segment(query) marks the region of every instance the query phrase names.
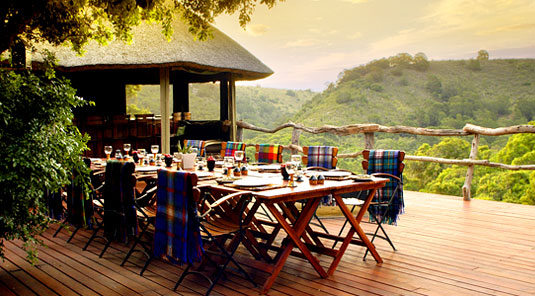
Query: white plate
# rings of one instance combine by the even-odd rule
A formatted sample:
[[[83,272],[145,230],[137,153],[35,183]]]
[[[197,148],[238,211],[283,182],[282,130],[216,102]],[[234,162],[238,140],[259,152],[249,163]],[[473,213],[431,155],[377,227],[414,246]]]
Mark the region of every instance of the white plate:
[[[261,170],[280,170],[281,168],[280,164],[273,164],[269,165],[262,165],[258,166],[258,169]]]
[[[138,172],[155,172],[162,167],[154,166],[136,166],[136,169],[134,169]]]
[[[350,172],[340,171],[317,171],[317,175],[322,175],[325,177],[347,177],[351,175],[351,173]]]
[[[234,185],[239,186],[246,187],[250,187],[265,186],[271,184],[273,184],[273,180],[272,180],[268,178],[242,178],[244,179],[237,180],[233,182]]]
[[[213,176],[213,173],[204,171],[198,171],[194,173],[200,178]]]

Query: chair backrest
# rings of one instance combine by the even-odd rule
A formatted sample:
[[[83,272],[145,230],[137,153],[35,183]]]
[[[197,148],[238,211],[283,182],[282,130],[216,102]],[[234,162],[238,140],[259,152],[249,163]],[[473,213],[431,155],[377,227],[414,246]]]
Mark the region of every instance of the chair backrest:
[[[405,152],[397,150],[364,150],[363,155],[364,159],[362,165],[368,174],[380,174],[381,177],[389,178],[391,182],[387,182],[385,186],[377,190],[374,199],[375,202],[389,202],[388,210],[380,210],[384,212],[376,212],[379,214],[384,214],[383,222],[389,224],[395,224],[399,214],[403,213],[404,208],[403,193],[403,178],[402,174],[405,166],[403,162],[405,156]]]
[[[305,166],[310,167],[321,167],[329,169],[335,169],[337,164],[338,159],[337,158],[338,148],[331,146],[303,146],[303,156],[302,161]]]
[[[184,145],[189,146],[193,148],[197,148],[198,149],[197,156],[205,156],[205,144],[206,142],[202,140],[184,140]]]
[[[134,203],[134,195],[136,180],[133,174],[135,170],[135,165],[131,162],[123,162],[115,160],[107,161],[103,194],[104,198],[104,229],[106,237],[110,239],[119,239],[125,241],[128,235],[135,235],[137,231],[137,218]]]
[[[221,145],[221,152],[220,150],[221,157],[230,156],[234,156],[234,151],[239,150],[245,151],[246,147],[246,144],[242,142],[222,142]]]
[[[283,146],[278,144],[256,144],[255,148],[256,148],[255,158],[257,163],[282,163],[282,156]]]
[[[157,210],[155,224],[154,244],[153,253],[154,257],[159,258],[165,257],[172,262],[177,263],[190,263],[199,261],[203,255],[202,242],[198,223],[196,219],[196,204],[194,200],[193,193],[198,180],[197,175],[188,172],[160,169],[158,173],[157,198]]]

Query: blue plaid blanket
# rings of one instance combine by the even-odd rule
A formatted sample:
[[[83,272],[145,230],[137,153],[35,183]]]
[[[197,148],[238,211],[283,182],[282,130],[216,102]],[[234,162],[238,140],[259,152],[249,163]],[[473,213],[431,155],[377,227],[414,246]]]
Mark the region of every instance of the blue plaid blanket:
[[[307,166],[310,167],[314,166],[327,168],[328,169],[332,169],[334,168],[332,164],[334,155],[333,154],[333,148],[335,147],[329,146],[309,146],[308,155],[308,159]]]
[[[383,219],[383,223],[392,224],[396,224],[399,215],[404,212],[403,189],[401,182],[398,189],[395,193],[394,192],[398,184],[397,180],[391,178],[390,182],[386,183],[385,187],[381,188],[377,190],[373,202],[385,202],[389,200],[392,195],[395,194],[390,206],[370,206],[371,213]],[[399,172],[399,159],[400,151],[396,150],[370,150],[367,174],[380,173],[387,173],[399,177],[403,181],[402,173]]]
[[[205,141],[201,140],[186,140],[186,145],[192,147],[192,148],[196,148],[198,149],[197,156],[204,156],[204,153]]]
[[[190,263],[200,260],[203,254],[202,243],[198,222],[195,218],[196,214],[196,207],[191,199],[191,182],[190,173],[179,171],[170,171],[162,168],[158,173],[157,206],[157,212],[156,216],[153,255],[157,258],[165,258],[174,263]]]

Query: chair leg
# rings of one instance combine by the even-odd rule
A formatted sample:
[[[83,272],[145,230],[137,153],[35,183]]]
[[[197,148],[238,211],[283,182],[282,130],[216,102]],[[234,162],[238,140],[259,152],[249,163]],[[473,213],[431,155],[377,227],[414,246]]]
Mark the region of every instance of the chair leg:
[[[140,272],[140,276],[142,276],[145,271],[148,267],[153,258],[153,254],[151,253],[149,256],[149,257],[145,263],[141,271]]]
[[[97,227],[97,229],[95,229],[92,235],[83,248],[83,251],[85,251],[91,243],[96,237],[98,233],[100,228]]]
[[[70,243],[73,238],[80,228],[81,227],[75,227],[74,231],[72,233],[67,241],[67,243]]]
[[[145,234],[149,226],[149,222],[147,222],[144,226],[139,234],[136,238],[132,246],[120,265],[120,266],[124,266],[124,265],[127,261],[131,255],[135,250],[135,246],[136,247],[138,243],[142,245],[145,248],[141,241],[142,236]]]
[[[185,269],[180,277],[177,281],[173,289],[173,291],[177,291],[176,290],[183,280],[188,273],[189,269],[190,269],[192,264],[190,263],[188,263]]]
[[[62,228],[63,228],[61,224],[60,224],[58,228],[53,235],[53,237],[56,237],[58,235]]]
[[[338,234],[338,236],[342,236],[341,235],[344,229],[348,222],[348,220],[346,219],[343,224]],[[338,242],[339,241],[335,241],[332,247],[333,250],[336,246]],[[351,213],[353,212],[356,206],[357,205],[353,205],[353,207],[351,209]]]
[[[313,216],[318,222],[320,227],[328,234],[329,234],[329,232],[321,220],[317,215],[315,211]]]
[[[108,239],[106,244],[101,252],[99,256],[99,258],[103,258],[102,257],[110,245],[111,245],[112,239]]]

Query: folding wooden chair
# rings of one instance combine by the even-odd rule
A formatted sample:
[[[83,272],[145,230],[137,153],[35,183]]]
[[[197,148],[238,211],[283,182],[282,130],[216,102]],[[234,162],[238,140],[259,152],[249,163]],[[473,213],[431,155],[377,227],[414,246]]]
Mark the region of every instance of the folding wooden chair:
[[[384,223],[392,225],[396,224],[399,214],[402,214],[404,210],[403,193],[403,179],[402,174],[405,165],[403,163],[405,152],[396,150],[363,150],[363,158],[362,167],[369,174],[379,177],[391,179],[386,186],[377,190],[375,196],[368,209],[370,218],[370,222],[377,224],[374,233],[366,233],[372,235],[371,242],[377,237],[381,238],[387,241],[395,252],[396,248],[383,227]],[[351,212],[358,206],[363,205],[363,200],[359,199],[361,191],[354,196],[344,198],[345,205],[353,205]],[[343,225],[339,233],[341,234],[347,223],[347,220]],[[367,257],[368,251],[366,251],[363,260]],[[383,234],[378,234],[380,229]]]
[[[337,157],[338,149],[337,147],[327,146],[303,146],[303,154],[302,161],[305,166],[309,169],[316,169],[320,170],[325,169],[335,169],[338,161]],[[313,216],[318,222],[318,224],[327,234],[329,233],[327,229],[315,212]]]
[[[134,188],[136,183],[136,179],[133,175],[135,168],[134,163],[128,162],[120,162],[115,160],[107,161],[105,181],[103,191],[103,222],[95,229],[93,234],[83,248],[84,251],[97,236],[100,229],[104,229],[104,236],[107,241],[99,256],[102,257],[110,245],[113,240],[119,240],[127,242],[128,236],[134,236],[137,232],[137,219],[136,210],[134,204]]]
[[[162,258],[173,263],[186,263],[187,266],[174,287],[175,291],[187,274],[198,274],[206,278],[211,283],[205,295],[210,293],[230,262],[256,287],[256,284],[242,267],[232,258],[242,239],[248,226],[243,224],[243,218],[235,219],[242,216],[251,196],[251,192],[241,192],[224,196],[216,200],[209,187],[204,192],[201,199],[201,190],[196,187],[197,181],[197,175],[186,172],[161,169],[158,174],[157,205],[153,250],[141,272],[142,275],[154,258]],[[200,262],[202,258],[218,265],[218,272],[213,280],[198,271],[189,271],[195,262]],[[212,259],[212,255],[223,258],[223,263],[219,264],[218,260]],[[230,239],[230,243],[225,246],[225,242]],[[231,200],[237,201],[231,204]]]
[[[186,146],[189,146],[193,148],[197,148],[198,152],[197,151],[197,156],[205,156],[205,146],[206,142],[202,140],[184,140],[183,144]]]

